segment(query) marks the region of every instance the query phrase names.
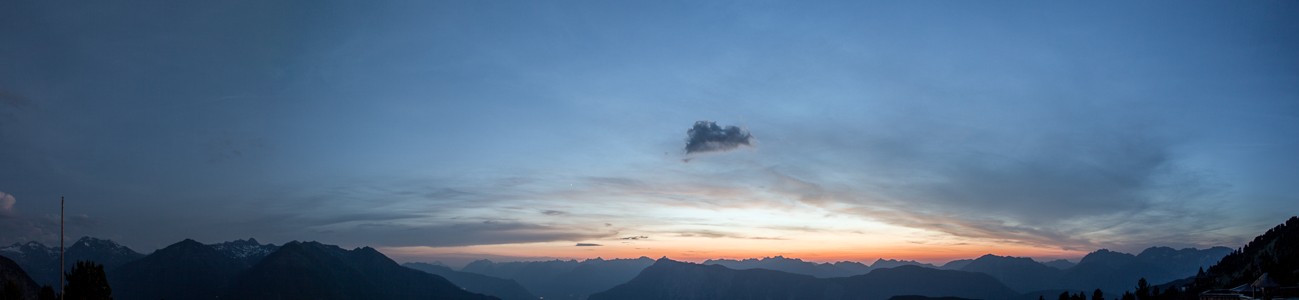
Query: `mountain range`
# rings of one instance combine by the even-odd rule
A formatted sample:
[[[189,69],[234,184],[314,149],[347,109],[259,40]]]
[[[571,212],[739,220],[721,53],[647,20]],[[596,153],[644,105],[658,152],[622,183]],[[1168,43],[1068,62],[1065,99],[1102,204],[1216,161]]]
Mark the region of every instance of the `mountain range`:
[[[212,299],[221,298],[256,299],[498,299],[466,291],[439,276],[403,267],[372,248],[367,247],[350,250],[314,242],[292,242],[283,246],[259,243],[253,239],[232,241],[209,245],[187,239],[134,259],[139,254],[110,241],[90,238],[83,238],[67,250],[67,257],[92,260],[98,263],[105,262],[106,275],[116,299]],[[26,269],[41,270],[49,266],[55,278],[49,282],[57,282],[57,248],[46,247],[38,243],[26,243],[0,248],[4,257],[17,257],[31,266],[4,258],[0,263],[0,278],[20,278]],[[21,284],[25,289],[37,286],[34,280],[31,285]],[[34,291],[23,295],[37,295]]]
[[[1107,295],[1118,295],[1134,286],[1139,277],[1153,284],[1195,290],[1230,287],[1251,281],[1266,272],[1282,284],[1293,284],[1298,275],[1299,218],[1291,218],[1238,250],[1221,247],[1207,249],[1151,247],[1135,255],[1102,249],[1089,254],[1075,264],[1067,261],[1038,262],[1028,258],[991,255],[949,262],[941,267],[913,262],[881,259],[870,265],[853,262],[817,263],[779,256],[759,259],[711,260],[698,264],[643,257],[635,259],[603,259],[498,263],[487,260],[475,261],[458,271],[436,264],[417,263],[399,264],[370,247],[347,249],[315,242],[292,242],[282,246],[262,244],[253,239],[207,244],[187,239],[144,256],[111,241],[84,237],[68,248],[68,259],[81,258],[103,263],[115,295],[118,299],[195,299],[230,298],[313,299],[539,299],[787,299],[921,299],[936,297],[953,297],[977,299],[1014,299],[1072,291],[1105,290]],[[5,292],[11,287],[31,296],[41,283],[29,270],[57,275],[57,249],[32,242],[0,248],[0,279]]]
[[[1047,290],[1064,290],[1089,291],[1099,288],[1103,290],[1119,292],[1129,289],[1137,279],[1144,278],[1154,283],[1166,282],[1195,274],[1199,268],[1208,267],[1230,252],[1230,248],[1218,247],[1203,250],[1191,248],[1177,250],[1166,247],[1151,247],[1136,255],[1102,249],[1089,254],[1076,264],[1065,260],[1040,262],[1024,257],[999,256],[990,254],[973,259],[954,260],[940,267],[911,261],[886,260],[881,259],[869,266],[854,262],[816,263],[781,256],[752,259],[735,260],[723,259],[704,261],[704,265],[719,265],[738,270],[753,269],[766,269],[823,278],[843,277],[864,274],[873,270],[909,265],[989,274],[1011,288],[1022,293]]]
[[[950,296],[983,299],[1005,299],[1018,296],[1017,293],[986,274],[929,268],[911,265],[889,268],[877,269],[863,275],[833,278],[818,278],[813,276],[761,269],[735,270],[719,265],[707,265],[674,261],[664,258],[657,261],[630,281],[603,292],[592,295],[589,300],[616,299],[634,300],[641,299],[885,299],[898,295],[937,296]]]
[[[441,276],[456,285],[468,291],[496,297],[506,300],[534,300],[538,298],[514,280],[499,278],[467,272],[456,271],[446,266],[427,263],[406,263],[401,266]]]
[[[29,242],[24,244],[16,244],[0,248],[0,255],[10,258],[27,272],[30,277],[39,285],[57,286],[59,279],[59,247],[51,247],[35,242]],[[89,260],[103,265],[106,270],[112,269],[134,260],[140,259],[144,255],[110,240],[87,237],[82,237],[66,249],[65,256],[65,271],[70,270],[77,261]]]
[[[400,266],[394,261],[370,247],[365,247],[349,250],[316,242],[290,242],[271,253],[233,280],[233,284],[224,298],[241,299],[494,299],[498,298],[465,291],[440,276]]]
[[[792,273],[808,275],[821,278],[844,277],[865,274],[876,268],[889,268],[904,265],[911,265],[932,267],[933,266],[913,261],[885,260],[881,259],[876,261],[874,265],[868,265],[857,262],[845,261],[830,263],[817,263],[804,261],[796,258],[788,258],[780,256],[757,259],[744,259],[740,260],[726,259],[707,260],[702,263],[708,265],[719,265],[738,270],[751,269],[762,269],[775,270]]]
[[[585,299],[591,294],[606,290],[631,279],[647,267],[655,263],[653,259],[645,257],[634,259],[615,259],[607,260],[599,258],[585,260],[580,262],[575,260],[560,260],[525,262],[512,262],[496,263],[489,260],[478,260],[466,265],[461,271],[514,280],[536,295],[545,299]]]
[[[217,299],[226,292],[231,283],[240,273],[250,267],[247,263],[194,240],[187,239],[156,251],[143,258],[109,270],[107,275],[115,295],[123,299]]]
[[[956,270],[985,273],[991,275],[1017,291],[1024,292],[1047,290],[1075,290],[1088,291],[1099,289],[1112,293],[1120,293],[1131,288],[1137,280],[1143,278],[1152,283],[1162,283],[1194,275],[1200,268],[1209,267],[1230,252],[1230,248],[1220,247],[1205,249],[1186,248],[1178,250],[1166,247],[1150,247],[1136,255],[1102,249],[1086,255],[1076,264],[1071,267],[1060,269],[1028,258],[991,255],[985,255],[966,263]]]

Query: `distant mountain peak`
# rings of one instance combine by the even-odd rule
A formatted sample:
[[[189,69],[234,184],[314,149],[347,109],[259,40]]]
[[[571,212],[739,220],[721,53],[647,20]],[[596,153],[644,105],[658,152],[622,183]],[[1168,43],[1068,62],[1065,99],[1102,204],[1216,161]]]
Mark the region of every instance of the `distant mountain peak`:
[[[87,246],[112,247],[114,248],[122,246],[114,241],[107,239],[102,239],[86,236],[77,240],[73,245],[74,246],[80,245]]]
[[[244,240],[236,240],[208,245],[227,256],[243,261],[251,266],[280,247],[273,244],[261,244],[252,238]]]

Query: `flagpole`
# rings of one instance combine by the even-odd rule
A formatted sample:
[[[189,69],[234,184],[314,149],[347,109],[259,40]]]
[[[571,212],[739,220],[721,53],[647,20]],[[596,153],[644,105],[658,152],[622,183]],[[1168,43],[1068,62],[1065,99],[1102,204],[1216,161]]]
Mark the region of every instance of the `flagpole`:
[[[60,277],[59,284],[59,298],[60,300],[64,299],[64,286],[65,288],[64,279],[64,269],[65,271],[64,252],[64,198],[65,197],[61,196],[60,201],[60,264],[59,273]]]

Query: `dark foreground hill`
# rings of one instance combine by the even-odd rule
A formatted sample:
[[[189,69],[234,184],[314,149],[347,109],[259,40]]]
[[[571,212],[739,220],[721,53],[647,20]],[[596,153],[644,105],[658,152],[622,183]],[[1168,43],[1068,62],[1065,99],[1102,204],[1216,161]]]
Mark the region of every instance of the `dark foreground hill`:
[[[840,278],[818,278],[811,276],[762,269],[736,270],[717,265],[704,265],[660,259],[629,282],[590,296],[590,300],[615,299],[635,300],[640,299],[884,299],[899,295],[911,295],[933,297],[947,296],[982,299],[1006,299],[1019,295],[995,279],[985,274],[910,266],[874,270],[867,274]]]
[[[143,258],[126,264],[110,272],[108,277],[115,296],[121,299],[215,299],[225,293],[234,279],[249,266],[244,262],[224,254],[212,247],[192,240],[188,239],[158,250]]]
[[[1299,217],[1292,217],[1284,223],[1274,227],[1239,249],[1232,252],[1215,265],[1207,269],[1207,273],[1199,277],[1199,290],[1229,288],[1252,282],[1265,273],[1277,284],[1288,287],[1299,285]]]
[[[32,299],[36,299],[39,291],[36,283],[23,270],[16,262],[4,257],[0,257],[0,299],[8,299],[12,298],[24,300]]]
[[[423,263],[406,263],[401,266],[441,276],[456,285],[468,291],[497,297],[506,300],[535,300],[539,298],[532,294],[514,280],[499,278],[473,273],[456,271],[446,266]]]
[[[608,289],[632,279],[644,269],[653,264],[654,260],[647,257],[634,259],[616,259],[606,260],[598,258],[579,262],[575,260],[562,261],[558,260],[530,262],[515,262],[495,263],[488,260],[479,260],[465,266],[462,271],[515,280],[532,293],[549,300],[575,300],[586,299],[588,295]]]
[[[439,276],[403,267],[374,249],[367,247],[350,250],[314,242],[290,242],[269,255],[239,277],[226,298],[233,299],[498,299],[466,291]]]

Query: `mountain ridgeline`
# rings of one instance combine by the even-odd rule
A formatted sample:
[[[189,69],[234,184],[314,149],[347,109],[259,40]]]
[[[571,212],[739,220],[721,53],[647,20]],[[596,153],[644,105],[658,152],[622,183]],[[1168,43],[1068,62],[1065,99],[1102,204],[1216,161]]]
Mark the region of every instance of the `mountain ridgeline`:
[[[561,260],[526,262],[513,262],[497,263],[487,260],[479,260],[466,265],[461,271],[514,280],[536,295],[545,299],[575,300],[586,299],[589,295],[612,288],[635,277],[647,267],[656,262],[646,256],[635,259],[616,259],[606,260],[599,258],[585,260],[580,262],[575,260]]]
[[[252,239],[207,245],[187,239],[113,268],[104,267],[115,299],[424,299],[493,299],[497,298],[466,291],[439,276],[403,267],[372,248],[345,249],[315,242],[292,242],[283,246],[259,243]],[[39,262],[28,267],[14,262],[15,268],[8,268],[0,260],[0,274],[19,274],[8,270],[39,269],[46,265],[57,267],[57,251],[36,243],[26,243],[4,248],[3,256],[13,255]],[[86,252],[86,256],[114,257],[108,254],[130,254],[114,247],[94,247],[107,253]],[[49,262],[40,260],[47,251],[52,251],[55,261]],[[30,285],[22,284],[25,293]],[[111,242],[100,245],[117,245]]]
[[[1199,276],[1198,280],[1203,288],[1229,288],[1248,283],[1253,281],[1266,273],[1276,282],[1284,286],[1289,286],[1299,283],[1299,217],[1291,217],[1285,223],[1278,225],[1252,240],[1243,247],[1233,251],[1215,265],[1207,269],[1207,273]]]
[[[35,242],[29,242],[24,244],[14,244],[0,249],[0,254],[11,259],[25,270],[30,277],[39,285],[57,286],[59,279],[59,247],[51,247]],[[105,269],[112,269],[132,261],[142,258],[144,255],[110,240],[100,239],[89,237],[82,237],[66,248],[65,257],[66,267],[64,272],[69,271],[76,261],[93,261],[103,265]]]
[[[406,263],[401,266],[441,276],[454,284],[468,291],[497,297],[503,300],[534,300],[539,298],[532,294],[515,280],[499,278],[467,272],[456,271],[446,266],[426,263]]]
[[[1073,290],[1088,291],[1099,289],[1109,292],[1121,292],[1130,289],[1139,279],[1144,278],[1151,282],[1167,282],[1195,274],[1200,268],[1209,267],[1231,251],[1223,246],[1203,250],[1191,248],[1177,250],[1166,247],[1151,247],[1136,255],[1111,251],[1103,249],[1089,254],[1072,267],[1061,269],[1027,258],[986,255],[971,261],[962,266],[958,270],[983,273],[991,275],[1017,291],[1026,292],[1045,290]]]
[[[240,299],[493,299],[497,298],[465,291],[440,276],[404,267],[372,248],[366,247],[349,250],[316,242],[291,242],[282,246],[237,278],[225,298]]]
[[[144,256],[111,241],[83,237],[67,249],[69,257],[106,263],[102,267],[115,299],[539,299],[1037,299],[1041,296],[1089,294],[1099,288],[1111,299],[1128,292],[1147,299],[1188,299],[1205,290],[1230,288],[1249,283],[1265,273],[1284,287],[1299,284],[1299,218],[1291,218],[1236,250],[1220,247],[1200,250],[1151,247],[1135,255],[1105,250],[1094,251],[1075,264],[1067,261],[1039,262],[1029,258],[989,255],[949,262],[941,267],[913,262],[881,259],[870,265],[853,262],[817,263],[779,256],[760,259],[712,260],[699,264],[651,258],[516,262],[476,261],[457,271],[441,265],[421,263],[398,264],[373,248],[365,247],[349,250],[316,242],[291,242],[282,246],[262,244],[253,239],[207,244],[187,239]],[[57,278],[57,249],[34,242],[0,247],[0,299],[35,299],[48,294],[41,280],[30,274],[51,273]],[[1131,288],[1148,285],[1149,290]]]
[[[665,258],[657,261],[629,282],[591,296],[590,300],[619,299],[633,300],[642,299],[885,299],[897,295],[942,296],[983,299],[1006,299],[1020,295],[986,274],[918,267],[912,265],[875,270],[863,275],[833,278],[818,278],[813,276],[761,269],[735,270],[719,265],[707,265],[673,261]]]
[[[709,260],[702,263],[708,265],[719,265],[738,270],[753,269],[765,269],[805,275],[821,278],[845,277],[864,274],[874,270],[908,265],[988,274],[1020,293],[1048,290],[1063,290],[1090,291],[1097,289],[1119,292],[1129,289],[1139,278],[1146,278],[1152,282],[1165,282],[1193,275],[1201,268],[1210,266],[1229,252],[1229,248],[1219,247],[1201,250],[1192,248],[1177,250],[1166,247],[1151,247],[1136,255],[1116,252],[1102,249],[1087,255],[1077,264],[1064,260],[1039,262],[1029,258],[987,255],[974,259],[954,260],[940,267],[911,261],[879,260],[869,266],[854,262],[816,263],[779,256],[760,259],[728,260]]]
[[[126,264],[109,272],[109,279],[116,295],[123,299],[217,299],[226,292],[232,280],[249,267],[247,263],[219,251],[211,246],[202,244],[194,240],[186,239],[150,254],[141,259]]]
[[[776,256],[759,259],[749,259],[737,260],[727,259],[707,260],[702,264],[709,265],[719,265],[738,270],[751,269],[767,269],[807,275],[822,278],[844,277],[865,274],[875,269],[890,268],[907,265],[927,267],[933,268],[935,266],[914,261],[877,259],[873,265],[867,265],[859,262],[843,261],[831,263],[818,263],[808,262],[795,258],[786,258],[782,256]]]

